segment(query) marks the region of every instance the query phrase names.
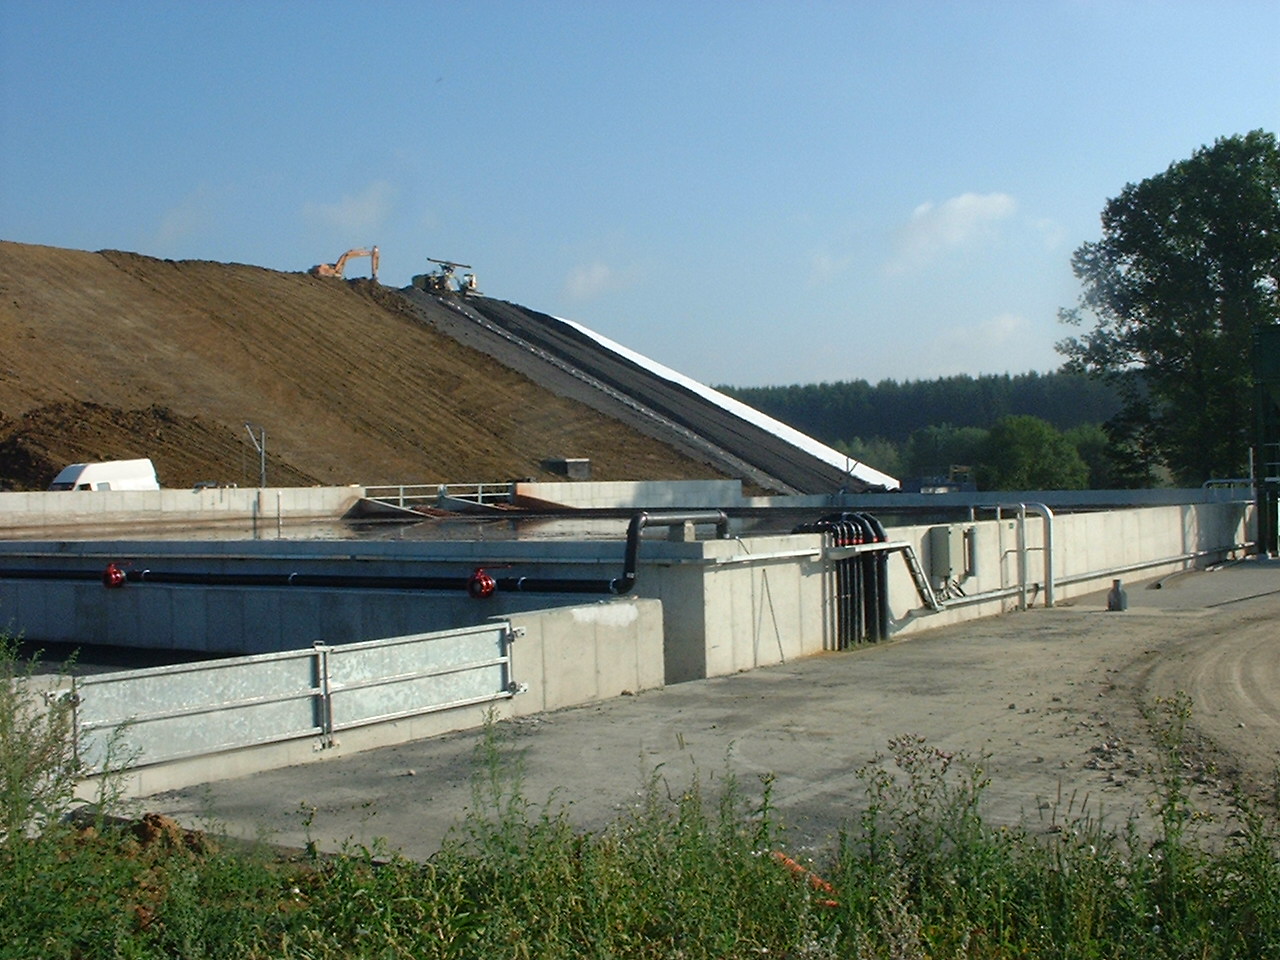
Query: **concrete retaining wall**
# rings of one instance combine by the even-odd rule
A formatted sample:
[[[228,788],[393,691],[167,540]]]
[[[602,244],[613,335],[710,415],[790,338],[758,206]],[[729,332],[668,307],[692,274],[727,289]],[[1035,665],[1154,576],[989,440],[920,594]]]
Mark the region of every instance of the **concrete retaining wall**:
[[[161,650],[202,650],[224,654],[256,654],[307,647],[318,640],[336,644],[479,624],[494,618],[583,602],[583,594],[499,592],[487,599],[475,600],[464,590],[350,589],[292,586],[208,586],[141,583],[105,590],[98,576],[112,561],[130,570],[221,575],[304,574],[386,577],[445,577],[463,580],[481,565],[498,577],[511,570],[526,576],[605,581],[623,572],[624,544],[621,531],[618,540],[582,542],[231,541],[0,541],[0,624],[34,641],[118,645]],[[5,579],[3,572],[11,569],[77,571],[89,576],[84,580]]]
[[[679,527],[663,536],[648,536],[641,544],[636,586],[630,595],[585,604],[581,595],[500,593],[485,601],[438,591],[195,586],[140,583],[108,591],[99,582],[0,578],[0,619],[32,639],[252,651],[303,647],[320,638],[332,643],[471,625],[502,616],[524,632],[511,649],[513,676],[529,690],[496,706],[498,716],[521,716],[702,677],[720,676],[834,649],[832,565],[819,533],[694,541]],[[1104,588],[1114,579],[1144,580],[1242,554],[1250,535],[1252,505],[1238,502],[1193,504],[1057,516],[1052,519],[1052,551],[1046,554],[1046,522],[1032,512],[941,528],[972,531],[973,554],[958,560],[941,612],[926,609],[899,551],[888,559],[892,636],[1045,603],[1048,591],[1045,557],[1051,555],[1055,603]],[[293,569],[404,576],[464,575],[479,565],[529,576],[608,581],[622,572],[624,544],[618,541],[415,542],[0,542],[0,567],[101,570],[105,560],[144,562],[158,569],[253,572]],[[319,750],[311,743],[280,744],[142,770],[130,788],[141,794],[476,726],[488,707],[457,708],[345,732],[339,747]],[[927,572],[934,566],[935,524],[892,528],[889,539],[910,544]]]
[[[736,480],[717,481],[627,482],[521,482],[516,484],[515,496],[537,502],[558,504],[577,509],[619,509],[638,510],[661,509],[703,509],[736,506],[743,501],[741,481]]]
[[[645,568],[636,592],[662,599],[665,613],[665,666],[667,683],[733,673],[834,649],[832,614],[835,601],[820,534],[644,545]],[[1108,587],[1113,578],[1148,579],[1243,553],[1243,546],[1250,538],[1251,504],[1207,503],[1058,516],[1053,519],[1053,569],[1057,602]],[[1046,595],[1043,520],[1030,512],[1024,520],[1026,591],[1019,590],[1018,519],[1011,516],[955,526],[958,530],[975,527],[976,575],[964,578],[941,612],[926,609],[901,552],[888,560],[891,631],[894,636],[1017,609],[1022,601],[1042,606]],[[890,528],[889,539],[910,544],[927,572],[931,566],[930,525]]]
[[[277,523],[304,518],[339,518],[363,496],[363,487],[261,488],[216,487],[190,490],[17,492],[0,493],[0,532],[7,536],[24,535],[40,531],[82,537],[126,523],[141,527],[188,527],[234,522],[269,531]]]
[[[1109,587],[1113,578],[1131,581],[1151,579],[1239,555],[1251,538],[1252,504],[1227,502],[1141,508],[1054,516],[1052,523],[1054,596],[1056,604]],[[1018,519],[1007,515],[1001,519],[951,525],[955,529],[975,528],[977,575],[958,580],[964,595],[947,598],[946,609],[938,613],[922,610],[905,564],[896,559],[890,561],[890,593],[895,635],[1018,609],[1021,603],[1017,549]],[[1045,526],[1041,517],[1029,512],[1025,520],[1027,586],[1026,600],[1029,605],[1044,605],[1046,597],[1044,550]],[[915,544],[926,572],[931,566],[930,525],[891,529],[891,535]]]

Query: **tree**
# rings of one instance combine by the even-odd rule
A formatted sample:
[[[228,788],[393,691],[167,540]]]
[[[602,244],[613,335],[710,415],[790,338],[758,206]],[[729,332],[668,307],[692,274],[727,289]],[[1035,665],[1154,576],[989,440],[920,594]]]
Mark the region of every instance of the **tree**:
[[[833,448],[856,461],[868,464],[883,472],[895,477],[900,475],[902,471],[901,455],[897,446],[891,441],[878,437],[865,440],[859,437],[854,437],[847,441],[834,441]]]
[[[971,467],[977,462],[980,451],[987,438],[987,431],[976,427],[957,427],[945,423],[922,428],[911,433],[906,446],[904,472],[912,477],[947,477],[954,465]]]
[[[1075,449],[1077,453],[1088,469],[1088,488],[1093,489],[1110,489],[1118,486],[1113,451],[1113,441],[1106,431],[1098,424],[1083,424],[1063,431],[1064,437]]]
[[[1085,489],[1090,471],[1076,449],[1063,433],[1042,419],[1027,415],[1012,415],[1000,419],[992,428],[980,453],[977,477],[980,488],[989,490]]]
[[[1102,211],[1103,239],[1080,246],[1073,255],[1073,270],[1084,286],[1078,308],[1061,311],[1062,321],[1078,325],[1086,313],[1097,321],[1092,330],[1057,344],[1070,370],[1086,371],[1115,381],[1125,404],[1107,430],[1120,444],[1117,454],[1156,455],[1183,484],[1241,474],[1246,464],[1253,422],[1249,354],[1253,327],[1280,321],[1280,155],[1275,135],[1260,130],[1219,140],[1161,174],[1124,188]],[[1152,464],[1128,464],[1131,476],[1151,472]]]

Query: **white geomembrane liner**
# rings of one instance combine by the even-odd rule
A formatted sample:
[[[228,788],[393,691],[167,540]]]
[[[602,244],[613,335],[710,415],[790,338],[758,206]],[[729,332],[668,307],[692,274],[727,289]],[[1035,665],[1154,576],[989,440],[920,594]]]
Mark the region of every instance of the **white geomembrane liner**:
[[[900,488],[898,480],[839,452],[735,399],[691,379],[653,360],[635,352],[575,322],[558,317],[552,318],[580,332],[607,349],[660,377],[685,388],[743,420],[763,429],[810,455],[841,470],[866,483],[892,490]]]

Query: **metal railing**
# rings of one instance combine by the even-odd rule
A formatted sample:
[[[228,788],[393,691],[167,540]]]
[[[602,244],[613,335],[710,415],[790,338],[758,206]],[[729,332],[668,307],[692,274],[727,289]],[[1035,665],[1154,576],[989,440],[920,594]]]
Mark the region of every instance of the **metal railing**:
[[[487,506],[511,502],[514,490],[513,483],[455,483],[449,484],[382,485],[365,487],[365,498],[405,509],[412,509],[416,507],[436,507],[450,500],[463,501]]]
[[[319,749],[334,746],[340,731],[511,697],[521,689],[510,676],[510,645],[515,635],[508,621],[474,627],[337,645],[318,643],[309,649],[168,666],[77,678],[74,682],[78,754],[89,769],[96,772],[129,756],[131,768],[298,739],[316,739]]]

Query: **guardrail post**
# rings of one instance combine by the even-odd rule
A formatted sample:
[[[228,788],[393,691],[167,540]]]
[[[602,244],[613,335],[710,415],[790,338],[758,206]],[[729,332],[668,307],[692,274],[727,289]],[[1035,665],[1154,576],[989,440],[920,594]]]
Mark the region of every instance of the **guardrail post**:
[[[334,726],[329,667],[329,653],[331,648],[322,641],[314,641],[313,648],[315,653],[314,668],[315,673],[314,686],[317,691],[316,716],[317,725],[321,728],[321,748],[329,748],[336,745],[333,734]]]

